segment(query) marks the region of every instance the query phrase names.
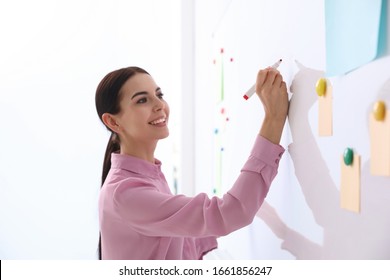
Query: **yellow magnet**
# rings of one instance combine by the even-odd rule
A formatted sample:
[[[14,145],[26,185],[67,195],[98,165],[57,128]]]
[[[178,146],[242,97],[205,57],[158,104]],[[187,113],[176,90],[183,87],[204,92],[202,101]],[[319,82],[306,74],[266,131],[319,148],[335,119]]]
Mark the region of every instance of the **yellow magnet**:
[[[320,96],[324,96],[326,92],[326,88],[327,82],[325,78],[321,78],[317,81],[316,86],[316,91],[319,97]]]
[[[385,117],[385,111],[386,111],[385,107],[385,103],[382,101],[377,101],[374,105],[373,109],[373,113],[376,120],[379,121],[383,121]]]

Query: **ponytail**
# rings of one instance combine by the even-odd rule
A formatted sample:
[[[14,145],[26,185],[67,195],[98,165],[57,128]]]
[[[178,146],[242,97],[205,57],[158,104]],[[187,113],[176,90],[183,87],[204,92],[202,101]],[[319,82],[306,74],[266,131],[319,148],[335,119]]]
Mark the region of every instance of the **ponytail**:
[[[118,137],[116,133],[112,132],[106,148],[103,165],[102,178],[101,185],[103,185],[105,181],[109,171],[111,167],[111,154],[116,151],[120,150],[120,146]],[[99,260],[102,260],[101,236],[99,232],[98,256]]]
[[[120,146],[118,137],[116,133],[112,132],[106,148],[103,164],[102,178],[101,185],[103,185],[105,181],[109,171],[111,167],[111,155],[112,153],[120,150]]]

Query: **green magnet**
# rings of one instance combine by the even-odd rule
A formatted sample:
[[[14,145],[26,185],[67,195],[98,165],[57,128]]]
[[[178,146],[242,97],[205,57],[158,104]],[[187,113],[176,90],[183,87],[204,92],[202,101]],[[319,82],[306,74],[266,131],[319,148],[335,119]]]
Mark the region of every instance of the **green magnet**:
[[[352,165],[353,161],[353,150],[350,148],[346,148],[344,152],[344,156],[343,157],[345,165],[350,166],[348,165]]]

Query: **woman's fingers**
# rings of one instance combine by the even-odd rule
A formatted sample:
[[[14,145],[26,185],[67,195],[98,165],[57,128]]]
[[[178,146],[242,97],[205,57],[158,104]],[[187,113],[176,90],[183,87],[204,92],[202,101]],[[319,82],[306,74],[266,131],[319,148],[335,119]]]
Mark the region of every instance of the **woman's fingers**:
[[[265,88],[270,88],[275,85],[279,87],[281,82],[283,81],[283,79],[278,70],[269,67],[269,68],[264,69],[259,71],[257,79],[256,90],[257,93],[259,93]]]
[[[263,69],[259,71],[257,76],[256,87],[256,91],[257,93],[259,88],[260,90],[266,80],[267,79],[268,69]]]

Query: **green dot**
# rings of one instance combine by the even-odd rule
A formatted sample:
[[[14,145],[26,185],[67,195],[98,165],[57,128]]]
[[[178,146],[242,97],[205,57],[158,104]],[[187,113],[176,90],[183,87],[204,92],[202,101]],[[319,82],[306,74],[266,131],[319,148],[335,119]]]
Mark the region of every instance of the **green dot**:
[[[344,152],[344,161],[345,165],[350,166],[348,165],[352,165],[353,159],[353,150],[350,148],[346,148]]]

